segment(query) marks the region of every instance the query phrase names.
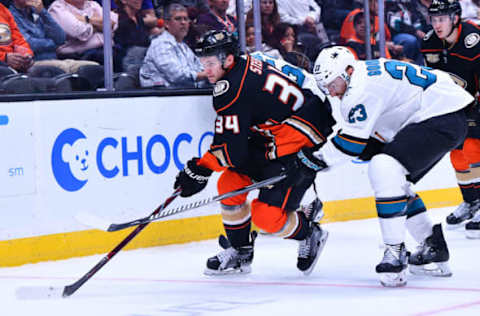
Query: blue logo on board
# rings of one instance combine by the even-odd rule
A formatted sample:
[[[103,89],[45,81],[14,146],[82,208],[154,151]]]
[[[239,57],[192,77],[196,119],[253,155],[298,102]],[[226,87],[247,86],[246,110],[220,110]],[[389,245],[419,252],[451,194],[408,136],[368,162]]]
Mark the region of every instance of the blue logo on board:
[[[52,167],[54,176],[58,184],[67,191],[76,191],[82,188],[87,182],[88,159],[89,153],[87,147],[86,136],[80,131],[73,128],[69,128],[64,131],[57,137],[52,150]]]
[[[132,175],[131,167],[136,166],[136,175],[142,176],[146,169],[155,174],[163,174],[173,163],[178,170],[183,170],[184,164],[180,159],[179,153],[185,152],[185,147],[192,147],[199,157],[207,150],[213,136],[212,132],[206,131],[197,139],[186,133],[180,133],[171,141],[161,134],[156,134],[149,137],[140,136],[132,137],[105,137],[97,144],[92,146],[91,142],[87,141],[85,134],[74,128],[68,128],[59,134],[54,143],[51,157],[52,169],[55,180],[64,190],[71,192],[80,190],[88,181],[91,172],[97,172],[105,179],[110,179],[120,176],[127,177]]]
[[[9,122],[9,117],[6,115],[4,115],[0,114],[0,126],[5,125],[7,125]]]

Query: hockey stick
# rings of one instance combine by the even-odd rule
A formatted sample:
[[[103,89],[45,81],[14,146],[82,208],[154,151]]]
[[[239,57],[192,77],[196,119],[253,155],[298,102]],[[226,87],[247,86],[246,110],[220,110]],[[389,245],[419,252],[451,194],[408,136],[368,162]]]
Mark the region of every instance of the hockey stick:
[[[110,232],[121,230],[132,226],[141,225],[159,220],[166,217],[200,207],[208,204],[226,199],[235,196],[276,183],[284,179],[286,175],[282,173],[281,175],[269,178],[265,180],[258,182],[252,184],[236,190],[202,200],[183,205],[176,208],[151,214],[150,216],[127,222],[115,224],[116,223],[109,224],[103,219],[102,219],[90,214],[80,214],[76,218],[81,222],[90,226]]]
[[[63,287],[22,287],[17,289],[16,296],[21,299],[35,299],[50,298],[63,297],[65,298],[70,296],[74,293],[109,261],[123,248],[147,226],[150,222],[146,222],[141,224],[134,230],[112,250],[106,255],[89,271],[77,281],[69,285]],[[162,212],[180,193],[182,189],[177,188],[170,197],[167,198],[165,202],[156,208],[151,215],[152,216]]]

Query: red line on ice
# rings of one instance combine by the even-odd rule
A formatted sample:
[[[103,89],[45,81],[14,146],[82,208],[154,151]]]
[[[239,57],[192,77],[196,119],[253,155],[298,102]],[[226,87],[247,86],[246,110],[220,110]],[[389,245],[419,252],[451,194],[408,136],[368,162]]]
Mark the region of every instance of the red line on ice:
[[[389,290],[380,285],[356,284],[321,283],[319,282],[292,282],[270,281],[246,281],[224,280],[211,280],[207,279],[201,280],[196,280],[164,279],[134,278],[94,278],[98,281],[108,281],[149,282],[167,283],[206,284],[242,285],[248,286],[252,285],[257,286],[290,286],[313,287],[347,288],[361,288],[382,289]],[[408,290],[444,291],[459,292],[480,292],[480,288],[462,288],[415,286],[407,286],[406,287],[394,289],[399,291]],[[47,276],[43,277],[39,276],[0,276],[0,279],[24,279],[47,280],[69,280],[74,279],[71,277],[51,277]],[[480,304],[480,302],[476,302],[475,304]]]

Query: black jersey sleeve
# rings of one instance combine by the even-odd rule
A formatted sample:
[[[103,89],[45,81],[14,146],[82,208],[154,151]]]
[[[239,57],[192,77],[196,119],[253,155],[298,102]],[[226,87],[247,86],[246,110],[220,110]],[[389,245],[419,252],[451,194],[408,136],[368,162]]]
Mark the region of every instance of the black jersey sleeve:
[[[251,123],[251,114],[247,107],[240,107],[238,104],[234,104],[223,111],[218,112],[216,117],[214,139],[210,149],[210,151],[217,159],[222,166],[229,167],[240,167],[246,162],[248,154],[248,139],[249,127]]]
[[[309,138],[315,146],[322,145],[333,131],[333,127],[336,123],[334,117],[333,119],[331,105],[326,97],[324,102],[317,96],[307,89],[303,89],[303,93],[305,97],[305,102],[302,107],[295,112],[291,117],[283,122],[295,128]]]

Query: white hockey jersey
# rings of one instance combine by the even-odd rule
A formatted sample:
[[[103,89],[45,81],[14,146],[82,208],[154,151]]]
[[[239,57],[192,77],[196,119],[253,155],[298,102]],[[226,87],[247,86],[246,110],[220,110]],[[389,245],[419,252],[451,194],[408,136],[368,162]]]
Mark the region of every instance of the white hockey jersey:
[[[316,153],[330,166],[335,165],[361,153],[365,147],[369,136],[386,143],[390,142],[399,131],[408,124],[423,121],[433,117],[457,111],[465,107],[473,101],[472,96],[455,83],[448,74],[439,70],[434,70],[408,63],[395,60],[382,59],[363,61],[357,61],[348,88],[341,101],[340,113],[343,119],[340,132]]]
[[[325,101],[326,97],[324,93],[319,89],[316,83],[314,75],[301,68],[293,65],[282,59],[277,59],[267,55],[259,51],[257,51],[250,54],[250,56],[267,63],[271,65],[285,74],[302,88],[304,89],[308,89],[311,91],[323,101]]]

